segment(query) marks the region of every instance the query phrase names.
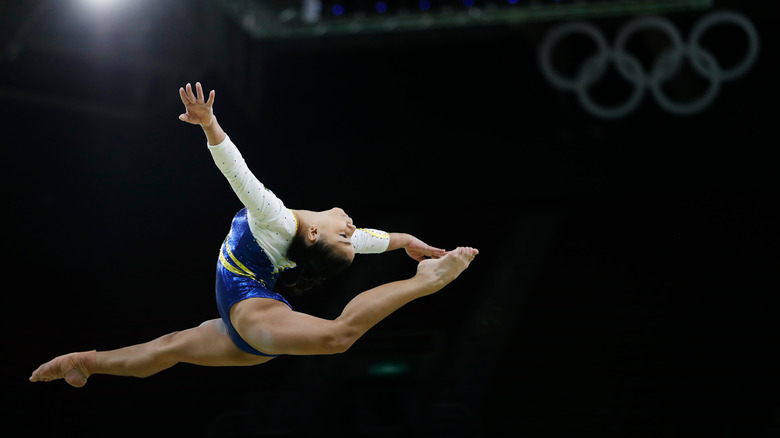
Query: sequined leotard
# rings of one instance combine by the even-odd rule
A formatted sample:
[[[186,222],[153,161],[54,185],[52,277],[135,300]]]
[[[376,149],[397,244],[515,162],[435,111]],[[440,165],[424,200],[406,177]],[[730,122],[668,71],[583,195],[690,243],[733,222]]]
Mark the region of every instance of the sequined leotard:
[[[234,191],[244,206],[233,218],[229,234],[221,246],[218,258],[216,278],[216,296],[218,309],[233,342],[242,350],[256,355],[273,356],[259,351],[243,340],[231,323],[229,313],[232,305],[249,298],[268,298],[281,301],[290,306],[284,296],[272,290],[281,271],[294,267],[295,263],[285,257],[297,229],[297,219],[294,213],[289,209],[250,172],[242,156],[228,136],[221,144],[208,146],[215,163],[229,182]],[[386,232],[370,229],[357,229],[351,239],[357,253],[378,253],[386,250],[389,243],[389,236]]]

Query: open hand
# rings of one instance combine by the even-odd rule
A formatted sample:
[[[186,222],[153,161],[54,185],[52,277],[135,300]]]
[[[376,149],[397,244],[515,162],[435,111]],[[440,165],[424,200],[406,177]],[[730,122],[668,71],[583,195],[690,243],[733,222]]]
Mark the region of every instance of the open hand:
[[[423,261],[427,257],[434,258],[434,259],[442,257],[446,255],[447,251],[428,245],[415,237],[411,236],[411,238],[405,248],[407,254],[412,258],[418,261]]]
[[[209,95],[208,101],[206,101],[201,84],[197,81],[196,86],[197,95],[193,92],[191,84],[186,84],[186,91],[183,86],[179,91],[182,102],[185,106],[185,113],[179,116],[180,120],[193,124],[197,124],[205,127],[211,124],[213,120],[213,106],[216,92],[212,90]]]

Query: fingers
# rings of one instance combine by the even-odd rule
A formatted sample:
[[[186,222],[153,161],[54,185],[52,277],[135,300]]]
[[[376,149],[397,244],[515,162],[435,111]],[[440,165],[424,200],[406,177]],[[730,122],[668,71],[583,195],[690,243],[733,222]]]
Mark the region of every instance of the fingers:
[[[199,102],[205,102],[204,94],[203,91],[202,86],[200,82],[196,82],[197,100]]]
[[[186,95],[185,89],[182,86],[179,91],[179,92],[182,102],[185,106],[191,103]]]
[[[423,247],[418,250],[422,252],[426,255],[431,256],[438,255],[442,255],[446,254],[446,250],[441,249],[427,245],[424,245]]]
[[[212,90],[209,95],[208,101],[206,101],[202,86],[200,82],[196,82],[195,87],[195,91],[193,91],[191,84],[187,83],[185,87],[180,88],[179,92],[182,102],[185,106],[190,104],[203,103],[209,106],[213,106],[216,91]]]
[[[431,247],[427,247],[413,249],[411,250],[407,249],[407,254],[415,260],[419,262],[429,258],[437,259],[442,257],[446,255],[447,251]]]
[[[187,98],[189,103],[192,104],[197,102],[197,99],[193,92],[193,91],[192,87],[190,83],[187,83],[185,87],[186,95]]]
[[[431,247],[426,248],[428,249],[425,252],[425,256],[429,257],[433,259],[439,259],[447,255],[447,251],[442,249]]]
[[[434,247],[429,245],[417,238],[413,238],[411,242],[407,246],[407,252],[412,252],[421,254],[421,256],[425,256],[433,258],[438,258],[442,257],[446,254],[446,250]],[[412,257],[417,259],[420,257]]]
[[[187,83],[184,89],[180,89],[180,94],[182,98],[183,103],[188,104],[201,103],[205,103],[205,100],[201,83],[196,81],[195,90],[194,92],[191,83]]]
[[[208,101],[207,100],[206,105],[210,107],[213,106],[215,98],[215,90],[211,90]]]
[[[424,260],[428,258],[437,259],[443,257],[448,253],[446,250],[433,247],[426,245],[424,247],[411,251],[406,252],[415,260],[419,262]]]
[[[429,247],[430,255],[433,258],[438,258],[442,257],[446,255],[447,251],[443,249],[433,247]]]

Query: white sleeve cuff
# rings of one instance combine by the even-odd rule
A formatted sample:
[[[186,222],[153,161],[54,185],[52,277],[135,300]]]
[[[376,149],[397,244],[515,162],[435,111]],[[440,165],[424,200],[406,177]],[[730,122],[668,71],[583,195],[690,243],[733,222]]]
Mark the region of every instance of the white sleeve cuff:
[[[386,251],[390,242],[389,234],[383,231],[373,229],[361,228],[353,232],[352,240],[356,253],[360,254],[381,253]]]

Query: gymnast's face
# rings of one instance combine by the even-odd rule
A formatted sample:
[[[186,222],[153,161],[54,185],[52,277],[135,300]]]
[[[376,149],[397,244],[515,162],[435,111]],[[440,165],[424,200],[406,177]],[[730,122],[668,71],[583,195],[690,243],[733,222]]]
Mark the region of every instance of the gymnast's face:
[[[332,209],[322,212],[321,219],[318,224],[320,237],[336,251],[341,254],[350,261],[354,259],[355,251],[351,238],[356,229],[351,218],[340,208],[336,207]]]

